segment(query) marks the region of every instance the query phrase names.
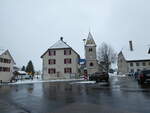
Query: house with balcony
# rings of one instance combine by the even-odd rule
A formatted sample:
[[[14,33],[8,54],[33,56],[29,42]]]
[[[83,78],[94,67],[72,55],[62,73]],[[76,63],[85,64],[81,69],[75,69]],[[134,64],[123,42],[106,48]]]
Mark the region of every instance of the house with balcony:
[[[41,55],[42,61],[42,77],[44,80],[55,79],[66,79],[75,78],[77,77],[79,73],[78,74],[79,68],[79,61],[80,57],[78,53],[73,49],[65,42],[64,41],[62,36],[57,42],[44,52],[42,56]]]
[[[13,67],[15,63],[15,62],[9,51],[10,50],[0,49],[0,82],[10,82],[13,76]]]
[[[118,73],[120,74],[124,74],[133,73],[143,70],[150,70],[150,49],[149,45],[145,45],[145,46],[141,44],[133,44],[133,42],[131,41],[129,41],[129,45],[128,47],[124,47],[120,52],[118,55],[118,64],[117,62],[118,68]]]

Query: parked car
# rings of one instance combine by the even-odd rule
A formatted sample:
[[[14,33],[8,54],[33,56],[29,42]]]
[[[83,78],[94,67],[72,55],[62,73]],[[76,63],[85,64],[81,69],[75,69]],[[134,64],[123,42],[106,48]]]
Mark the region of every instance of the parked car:
[[[147,81],[150,80],[150,70],[145,70],[141,71],[138,75],[138,79],[137,77],[138,83],[142,84]]]
[[[95,73],[90,76],[89,75],[89,80],[92,81],[94,81],[99,82],[104,81],[108,82],[109,78],[109,74],[105,72],[99,73],[101,72],[97,72]]]
[[[21,75],[21,79],[32,79],[34,78],[30,75]]]

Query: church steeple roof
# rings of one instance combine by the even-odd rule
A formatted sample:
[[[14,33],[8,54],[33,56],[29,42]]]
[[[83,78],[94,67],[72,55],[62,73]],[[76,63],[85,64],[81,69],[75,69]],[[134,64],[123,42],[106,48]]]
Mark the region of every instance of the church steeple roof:
[[[91,33],[89,31],[88,37],[86,42],[86,46],[96,46],[96,44]]]

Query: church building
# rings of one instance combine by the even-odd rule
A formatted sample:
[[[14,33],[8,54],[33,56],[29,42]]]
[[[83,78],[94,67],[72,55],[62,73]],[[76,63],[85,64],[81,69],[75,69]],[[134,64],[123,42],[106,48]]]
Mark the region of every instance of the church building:
[[[98,65],[97,56],[96,51],[96,47],[97,47],[95,42],[91,33],[89,31],[88,37],[85,44],[85,55],[86,63],[87,75],[90,75],[96,72],[98,72],[98,68],[99,70]]]

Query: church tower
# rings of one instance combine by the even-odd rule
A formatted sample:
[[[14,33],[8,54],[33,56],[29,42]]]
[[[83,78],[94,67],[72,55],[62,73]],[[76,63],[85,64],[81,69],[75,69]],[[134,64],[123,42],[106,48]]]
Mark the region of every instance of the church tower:
[[[97,54],[96,56],[96,44],[91,33],[89,31],[88,37],[85,44],[85,56],[86,60],[87,74],[90,75],[98,71]]]

